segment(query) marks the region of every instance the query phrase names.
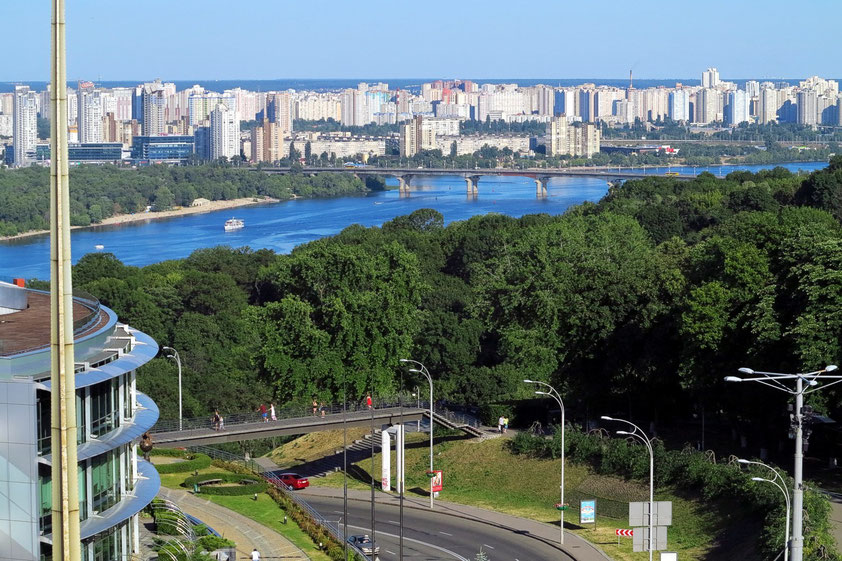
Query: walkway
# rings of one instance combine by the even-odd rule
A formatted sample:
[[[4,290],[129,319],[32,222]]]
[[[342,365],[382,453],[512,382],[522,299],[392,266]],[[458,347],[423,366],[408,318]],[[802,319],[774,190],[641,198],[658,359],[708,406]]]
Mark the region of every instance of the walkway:
[[[257,547],[262,559],[309,559],[301,550],[275,531],[260,524],[242,515],[186,491],[161,487],[158,496],[174,503],[184,512],[197,518],[211,527],[224,537],[236,542],[237,559],[250,559],[252,549]]]

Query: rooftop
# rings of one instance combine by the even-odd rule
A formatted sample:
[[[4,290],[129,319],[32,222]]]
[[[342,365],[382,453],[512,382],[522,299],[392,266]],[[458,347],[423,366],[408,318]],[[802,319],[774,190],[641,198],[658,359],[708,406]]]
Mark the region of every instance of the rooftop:
[[[51,329],[50,316],[50,294],[41,292],[28,291],[28,308],[18,312],[0,315],[0,357],[12,355],[49,346]],[[108,321],[108,315],[95,300],[74,297],[73,308],[74,325],[76,338],[89,334],[104,326]]]

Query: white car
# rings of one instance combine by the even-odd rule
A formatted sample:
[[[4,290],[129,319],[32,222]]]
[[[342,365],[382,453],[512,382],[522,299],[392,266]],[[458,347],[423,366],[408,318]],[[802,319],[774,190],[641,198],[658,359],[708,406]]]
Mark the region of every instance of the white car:
[[[368,535],[357,535],[348,537],[347,541],[361,550],[365,555],[370,556],[379,554],[379,547],[371,539]]]

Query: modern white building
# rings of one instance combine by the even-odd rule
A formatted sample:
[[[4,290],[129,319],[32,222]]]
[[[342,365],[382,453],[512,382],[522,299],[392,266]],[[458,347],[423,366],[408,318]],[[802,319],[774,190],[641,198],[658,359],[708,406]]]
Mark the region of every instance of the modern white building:
[[[119,322],[115,313],[90,296],[75,295],[73,304],[76,375],[77,464],[71,476],[78,479],[81,549],[82,561],[113,561],[140,558],[139,512],[151,502],[161,486],[156,469],[137,455],[138,439],[158,421],[158,409],[154,402],[136,389],[136,369],[152,359],[158,352],[158,344],[147,335]],[[0,363],[0,538],[0,559],[14,561],[42,561],[51,559],[53,540],[51,466],[56,445],[51,437],[50,325],[50,294],[0,282]]]
[[[38,94],[30,90],[29,86],[16,86],[14,94],[13,119],[13,133],[14,167],[26,167],[35,160],[35,150],[38,139],[37,132]]]
[[[721,82],[719,73],[717,69],[713,67],[711,67],[702,73],[701,84],[703,88],[716,88]]]
[[[240,155],[240,131],[239,121],[237,118],[236,110],[231,108],[224,103],[220,102],[210,114],[210,158],[214,160],[224,157],[231,159]]]
[[[582,123],[578,125],[571,125],[565,115],[551,119],[547,126],[547,133],[543,140],[547,156],[564,155],[589,158],[600,151],[600,136],[599,131],[593,123]]]
[[[82,143],[98,143],[103,142],[103,118],[105,114],[105,100],[102,92],[94,87],[92,82],[79,82],[77,92],[77,119],[78,141]]]
[[[741,123],[749,121],[749,113],[750,99],[745,91],[741,90],[734,90],[727,94],[728,100],[725,113],[725,120],[728,125],[735,126]]]
[[[683,121],[688,122],[692,120],[690,113],[690,91],[683,89],[677,89],[669,93],[668,104],[668,110],[669,118],[674,121]]]
[[[799,125],[804,125],[809,126],[816,125],[818,121],[818,95],[816,91],[812,89],[808,89],[797,92],[797,121]]]

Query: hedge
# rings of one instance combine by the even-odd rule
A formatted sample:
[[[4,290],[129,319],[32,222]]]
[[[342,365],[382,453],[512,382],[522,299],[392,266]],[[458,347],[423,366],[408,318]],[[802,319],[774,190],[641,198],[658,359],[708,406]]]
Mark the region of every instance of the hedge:
[[[198,454],[189,455],[185,461],[158,465],[155,466],[159,474],[166,474],[190,472],[197,470],[206,468],[210,466],[212,462],[211,458],[205,454],[197,453]]]
[[[653,443],[655,485],[659,486],[672,485],[679,489],[697,491],[705,501],[729,498],[739,500],[745,505],[765,517],[763,529],[758,539],[759,549],[765,559],[773,559],[783,548],[784,503],[779,491],[770,485],[758,485],[750,480],[752,476],[769,474],[740,469],[739,463],[718,463],[703,453],[691,448],[680,450],[666,450],[662,442],[656,439]],[[600,433],[586,433],[568,425],[565,435],[565,455],[567,460],[591,466],[596,472],[634,479],[649,479],[649,455],[645,447],[624,439],[610,438]],[[805,523],[805,559],[824,558],[835,555],[835,542],[829,531],[829,502],[824,496],[808,490],[804,493]],[[561,432],[557,426],[552,439],[525,431],[519,433],[507,443],[513,453],[539,457],[560,458]],[[788,477],[787,487],[793,487]]]
[[[204,485],[199,487],[200,493],[210,495],[223,495],[227,496],[242,495],[247,495],[264,492],[269,485],[258,476],[251,474],[249,479],[255,483],[226,487],[219,487],[215,485]],[[188,477],[181,485],[187,488],[191,488],[200,482],[215,479],[221,479],[223,483],[237,483],[244,480],[244,475],[236,473],[206,473],[200,475]]]

